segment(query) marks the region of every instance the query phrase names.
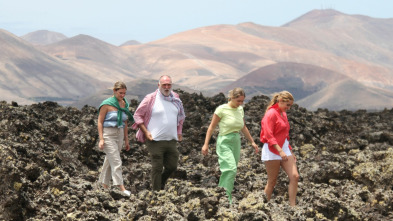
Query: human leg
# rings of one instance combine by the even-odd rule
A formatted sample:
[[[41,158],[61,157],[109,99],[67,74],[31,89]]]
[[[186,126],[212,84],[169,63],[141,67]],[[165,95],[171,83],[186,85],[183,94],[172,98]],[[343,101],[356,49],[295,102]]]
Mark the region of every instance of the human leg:
[[[104,128],[104,134],[103,134],[105,141],[104,148],[103,150],[106,154],[102,170],[99,178],[99,182],[103,184],[104,188],[108,188],[109,184],[111,177],[114,185],[123,185],[122,171],[121,166],[122,164],[120,156],[120,151],[122,147],[124,135],[121,129],[115,128]]]
[[[239,160],[240,156],[240,137],[239,133],[229,134],[230,135],[219,136],[217,140],[217,145],[216,152],[218,156],[218,159],[220,167],[221,174],[219,182],[219,186],[225,188],[229,200],[232,204],[232,196],[231,194],[234,187],[234,183],[237,171],[237,164]]]
[[[111,170],[109,162],[107,159],[107,157],[105,157],[101,172],[99,178],[98,182],[105,188],[108,188],[110,182],[111,176]]]
[[[165,150],[163,162],[164,162],[164,170],[162,174],[161,181],[161,189],[164,189],[167,180],[174,171],[176,171],[178,163],[179,155],[179,153],[176,146],[177,141],[176,140],[172,140],[170,141],[165,141]]]
[[[280,160],[268,160],[270,161],[265,161],[265,165],[268,177],[268,180],[264,190],[265,193],[268,201],[272,198],[271,197],[272,194],[277,181],[278,173],[279,175],[280,165]]]
[[[160,141],[146,141],[147,148],[149,152],[152,167],[151,176],[152,189],[155,191],[159,191],[161,188],[162,175],[163,167],[163,152],[159,145]]]
[[[291,206],[295,206],[296,204],[296,197],[298,186],[299,175],[296,164],[295,159],[293,156],[289,156],[287,161],[282,161],[281,164],[284,170],[288,176],[289,178],[289,184],[288,188],[289,200]]]

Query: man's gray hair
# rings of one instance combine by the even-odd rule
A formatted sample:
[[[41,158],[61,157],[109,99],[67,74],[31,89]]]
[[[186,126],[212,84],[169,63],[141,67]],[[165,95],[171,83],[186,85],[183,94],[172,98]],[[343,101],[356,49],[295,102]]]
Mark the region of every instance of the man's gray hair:
[[[159,78],[159,82],[158,82],[160,85],[160,80],[164,77],[168,77],[171,81],[172,83],[172,78],[168,75],[163,75]]]

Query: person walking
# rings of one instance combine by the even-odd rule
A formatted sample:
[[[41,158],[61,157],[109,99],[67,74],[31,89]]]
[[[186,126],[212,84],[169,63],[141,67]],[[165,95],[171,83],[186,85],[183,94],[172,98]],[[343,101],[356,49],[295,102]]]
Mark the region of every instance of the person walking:
[[[163,190],[168,179],[173,172],[176,171],[179,157],[179,152],[176,147],[177,141],[182,141],[182,129],[185,118],[185,114],[182,102],[180,99],[178,94],[172,91],[172,81],[171,77],[167,75],[164,75],[159,78],[158,89],[154,92],[146,95],[139,105],[134,114],[135,123],[131,127],[138,130],[136,134],[137,140],[143,143],[146,142],[146,145],[149,152],[152,168],[151,177],[151,182],[153,191]]]
[[[133,122],[133,117],[131,113],[128,109],[129,105],[125,98],[127,87],[123,82],[119,81],[114,84],[113,91],[113,96],[103,101],[99,107],[98,112],[99,112],[98,121],[99,145],[99,149],[105,152],[106,154],[102,170],[99,177],[99,181],[106,190],[108,188],[111,177],[114,185],[119,186],[120,189],[125,195],[130,196],[131,192],[125,189],[123,182],[122,171],[122,163],[120,155],[121,150],[124,143],[126,151],[129,151],[130,147],[128,136],[128,129],[127,124],[129,121]]]
[[[291,206],[296,206],[296,197],[298,185],[299,175],[296,164],[296,158],[289,143],[289,137],[290,125],[288,121],[286,112],[293,106],[294,99],[291,93],[287,91],[282,91],[274,95],[267,108],[264,116],[261,122],[260,142],[264,143],[262,150],[262,154],[261,159],[265,164],[268,176],[268,180],[264,190],[268,201],[270,200],[279,174],[280,168],[281,166],[289,177],[289,188],[288,186],[289,201]]]
[[[219,133],[216,144],[216,152],[218,156],[218,160],[220,167],[221,174],[219,182],[219,186],[225,188],[230,204],[232,204],[232,192],[237,171],[237,167],[240,157],[241,141],[239,132],[241,131],[254,148],[257,154],[259,150],[257,144],[254,142],[244,121],[244,111],[242,105],[245,98],[245,93],[243,89],[239,88],[235,88],[229,92],[228,99],[228,103],[218,106],[215,111],[207,131],[204,144],[201,151],[203,155],[207,155],[211,136],[217,125],[219,125]]]

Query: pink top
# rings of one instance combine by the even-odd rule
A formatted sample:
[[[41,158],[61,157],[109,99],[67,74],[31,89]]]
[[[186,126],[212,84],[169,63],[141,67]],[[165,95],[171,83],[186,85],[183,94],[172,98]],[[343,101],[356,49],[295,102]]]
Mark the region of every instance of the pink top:
[[[143,123],[146,127],[146,129],[148,125],[151,118],[152,111],[157,93],[160,90],[156,90],[156,91],[145,96],[145,97],[139,105],[133,116],[135,122],[132,126],[133,129],[138,129],[136,136],[137,140],[141,142],[145,142],[146,138],[143,132],[139,129],[139,125]],[[183,118],[178,124],[177,128],[177,132],[178,134],[182,134],[182,128],[184,120]],[[173,95],[177,98],[179,98],[178,94],[172,91]]]
[[[286,112],[282,112],[279,108],[277,103],[270,107],[261,121],[261,125],[262,129],[260,135],[260,141],[263,143],[268,143],[269,149],[272,153],[279,155],[279,152],[272,145],[277,144],[282,147],[286,138],[289,142],[289,134],[290,126],[287,117]],[[292,146],[288,145],[290,150],[292,150]]]

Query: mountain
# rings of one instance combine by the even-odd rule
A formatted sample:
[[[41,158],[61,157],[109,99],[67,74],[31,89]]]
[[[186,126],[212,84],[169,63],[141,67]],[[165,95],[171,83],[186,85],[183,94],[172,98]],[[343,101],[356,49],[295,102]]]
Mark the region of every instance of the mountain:
[[[87,35],[79,35],[50,44],[34,47],[36,51],[31,51],[31,59],[35,59],[35,53],[44,54],[62,64],[72,68],[90,79],[101,83],[94,86],[94,93],[103,89],[111,87],[116,80],[128,82],[140,79],[149,79],[156,80],[163,74],[171,75],[175,83],[204,93],[214,94],[240,85],[248,90],[249,95],[264,93],[270,94],[276,90],[286,89],[294,92],[297,102],[313,95],[323,98],[321,91],[330,94],[334,84],[344,80],[353,81],[371,95],[366,97],[373,98],[375,94],[390,94],[393,90],[393,41],[393,19],[378,19],[360,15],[349,15],[333,10],[313,10],[280,27],[269,27],[248,22],[235,25],[216,25],[198,28],[174,34],[165,38],[143,44],[128,43],[121,46],[116,46]],[[345,104],[349,107],[357,103],[347,95]],[[369,105],[373,109],[377,106],[389,105],[393,104],[382,103],[378,105]],[[316,106],[308,102],[305,102],[307,108]],[[87,97],[92,94],[80,94],[79,97]],[[13,60],[9,64],[14,65],[18,61]],[[266,79],[270,85],[264,83]],[[262,81],[256,80],[258,76]],[[43,69],[46,74],[48,69]],[[15,73],[14,78],[19,78]],[[313,101],[319,100],[313,97]]]
[[[120,45],[120,47],[130,45],[140,45],[141,43],[135,40],[132,40],[128,41]]]
[[[374,110],[382,110],[385,108],[391,108],[393,103],[393,92],[365,86],[354,80],[350,79],[345,79],[345,80],[334,83],[326,87],[321,90],[314,93],[309,96],[298,101],[296,103],[310,110],[316,110],[319,108],[325,108],[331,110],[357,110],[361,109]]]
[[[296,100],[299,100],[319,91],[329,85],[350,78],[344,75],[334,71],[312,65],[288,62],[281,62],[273,64],[258,69],[240,78],[235,82],[222,89],[223,93],[236,87],[240,87],[244,89],[247,95],[247,99],[257,95],[270,95],[278,91],[287,90],[291,92]]]
[[[79,69],[93,79],[97,79],[106,83],[106,85],[110,86],[118,80],[127,81],[135,79],[136,76],[141,77],[138,73],[140,72],[139,64],[121,48],[87,35],[78,35],[59,42],[41,47],[44,52],[58,58],[71,65]]]
[[[97,89],[103,85],[98,79],[91,78],[74,67],[65,63],[60,60],[45,53],[37,49],[16,36],[4,30],[0,30],[0,43],[1,47],[0,54],[0,89],[2,92],[2,99],[7,99],[7,97],[18,97],[24,101],[30,100],[26,103],[48,100],[57,101],[64,104],[79,99],[84,95],[94,93]]]
[[[333,10],[314,10],[280,27],[270,27],[262,26],[251,23],[240,24],[239,28],[243,31],[264,39],[267,39],[297,47],[326,53],[345,59],[341,64],[334,64],[334,62],[322,62],[316,58],[307,60],[307,63],[316,65],[342,73],[366,85],[383,89],[393,89],[393,50],[393,19],[380,19],[359,15],[349,15]]]
[[[21,36],[21,38],[35,45],[46,45],[50,44],[67,39],[67,38],[68,37],[63,34],[46,30],[40,30],[38,31],[32,32],[25,35]]]

